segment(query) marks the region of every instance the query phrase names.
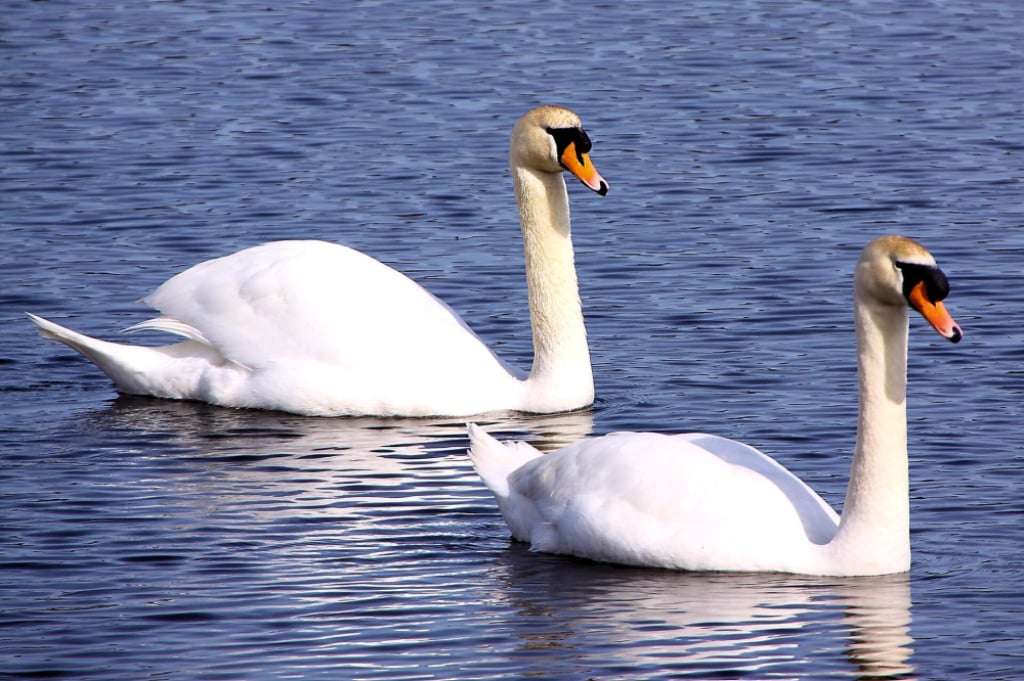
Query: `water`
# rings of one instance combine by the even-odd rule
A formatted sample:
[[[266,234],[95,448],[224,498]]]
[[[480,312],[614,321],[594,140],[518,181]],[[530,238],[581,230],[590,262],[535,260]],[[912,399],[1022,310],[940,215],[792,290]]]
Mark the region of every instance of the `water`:
[[[884,3],[516,3],[223,3],[212,8],[183,3],[42,2],[11,4],[0,19],[0,244],[0,458],[0,673],[10,678],[652,679],[667,678],[1014,678],[1024,666],[1024,559],[1020,481],[1024,371],[1019,318],[1024,311],[1021,96],[1024,8],[996,1]],[[952,347],[915,319],[911,333],[910,406],[913,568],[909,575],[850,580],[754,575],[700,575],[620,568],[531,553],[510,540],[492,499],[470,470],[463,420],[312,419],[117,396],[103,375],[62,346],[37,339],[22,312],[32,310],[104,338],[148,315],[135,301],[171,275],[199,261],[270,239],[304,237],[345,241],[409,273],[451,304],[504,358],[526,367],[531,353],[518,230],[505,159],[509,129],[518,114],[543,101],[577,109],[595,142],[593,159],[613,189],[604,199],[570,186],[579,270],[600,400],[591,411],[551,417],[488,416],[488,429],[550,449],[591,433],[623,429],[716,432],[749,442],[778,457],[834,505],[842,504],[856,419],[850,302],[851,267],[863,243],[882,232],[906,232],[928,245],[952,280],[949,307],[967,333]]]

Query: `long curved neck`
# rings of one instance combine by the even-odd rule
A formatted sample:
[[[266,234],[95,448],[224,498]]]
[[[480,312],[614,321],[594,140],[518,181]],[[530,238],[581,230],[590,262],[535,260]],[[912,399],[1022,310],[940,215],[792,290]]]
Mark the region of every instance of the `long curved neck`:
[[[594,392],[591,366],[574,262],[568,197],[564,180],[560,173],[545,173],[513,165],[512,172],[522,227],[529,306],[533,331],[534,361],[527,383],[526,401],[528,410],[566,410],[586,406],[593,401]]]
[[[908,316],[906,307],[864,302],[857,298],[855,304],[860,399],[856,446],[840,526],[832,544],[835,550],[841,551],[847,564],[860,564],[893,572],[910,569],[909,516],[909,481],[907,448],[906,387]]]

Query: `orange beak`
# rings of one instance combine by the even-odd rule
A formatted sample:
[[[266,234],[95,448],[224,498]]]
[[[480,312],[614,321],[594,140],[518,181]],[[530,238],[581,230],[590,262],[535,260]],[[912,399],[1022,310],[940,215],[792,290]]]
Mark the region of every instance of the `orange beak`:
[[[926,284],[922,281],[912,288],[908,296],[911,306],[921,314],[933,327],[939,334],[955,343],[959,342],[963,335],[961,329],[951,316],[941,301],[933,301],[928,298]]]
[[[609,188],[607,183],[593,165],[587,153],[577,154],[575,143],[569,143],[561,154],[560,164],[576,177],[589,188],[603,196],[607,194]]]

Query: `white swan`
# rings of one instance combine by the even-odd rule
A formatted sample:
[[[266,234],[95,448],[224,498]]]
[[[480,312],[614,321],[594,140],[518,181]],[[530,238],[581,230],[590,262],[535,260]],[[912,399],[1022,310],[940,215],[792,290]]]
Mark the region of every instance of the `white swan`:
[[[276,241],[199,264],[167,281],[143,301],[161,312],[161,317],[134,325],[127,330],[160,330],[187,338],[184,342],[155,348],[100,341],[30,314],[42,334],[70,346],[98,365],[124,393],[203,401],[223,406],[271,409],[310,415],[469,415],[501,410],[548,412],[568,411],[592,404],[595,392],[574,264],[567,190],[562,174],[566,169],[594,191],[604,196],[609,187],[589,160],[591,142],[575,112],[545,105],[527,112],[513,127],[510,146],[510,166],[521,219],[535,356],[529,376],[500,361],[455,312],[406,276],[364,254],[341,245],[317,241]]]
[[[476,470],[493,493],[514,538],[530,543],[533,550],[574,555],[604,562],[689,570],[764,571],[850,576],[901,572],[910,569],[908,466],[905,399],[908,320],[907,304],[920,312],[942,336],[957,343],[963,334],[941,302],[948,292],[948,282],[930,254],[913,239],[889,235],[873,241],[863,250],[855,273],[855,304],[860,402],[857,438],[843,515],[839,517],[815,492],[770,457],[740,442],[705,434],[665,435],[649,433],[617,433],[581,441],[545,456],[522,442],[503,445],[475,425],[470,425],[471,457]]]

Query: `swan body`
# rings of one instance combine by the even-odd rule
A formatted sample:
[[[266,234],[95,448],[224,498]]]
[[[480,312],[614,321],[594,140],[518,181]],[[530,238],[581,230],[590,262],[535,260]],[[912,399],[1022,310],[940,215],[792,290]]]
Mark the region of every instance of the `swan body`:
[[[514,537],[530,543],[533,550],[573,555],[604,562],[688,570],[759,571],[845,576],[896,573],[910,569],[908,464],[905,402],[908,305],[919,311],[941,335],[957,343],[963,334],[943,305],[949,285],[930,254],[916,242],[905,237],[887,236],[872,241],[862,252],[855,274],[855,301],[860,399],[857,438],[843,515],[837,515],[819,495],[772,458],[743,443],[708,434],[616,433],[580,441],[545,456],[524,443],[502,444],[475,425],[470,424],[470,456],[479,475],[492,492]]]
[[[130,327],[127,331],[154,330],[181,336],[184,341],[159,347],[134,346],[91,338],[34,315],[29,315],[42,334],[70,346],[98,365],[122,392],[176,399],[198,400],[224,406],[270,409],[310,415],[377,415],[400,416],[465,415],[504,410],[543,412],[567,411],[590,405],[595,393],[575,270],[564,171],[570,171],[589,188],[603,195],[609,188],[588,159],[591,143],[575,113],[559,107],[543,106],[526,113],[513,128],[509,158],[522,227],[535,356],[529,375],[501,361],[451,308],[403,274],[352,248],[322,241],[283,241],[267,243],[199,264],[172,278],[143,300],[162,316]]]

